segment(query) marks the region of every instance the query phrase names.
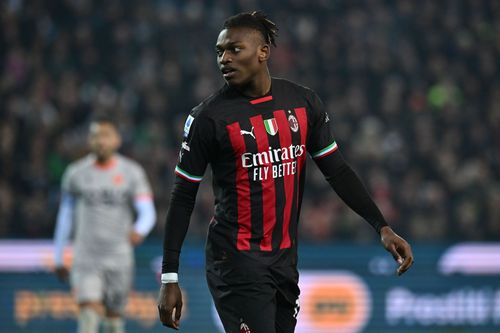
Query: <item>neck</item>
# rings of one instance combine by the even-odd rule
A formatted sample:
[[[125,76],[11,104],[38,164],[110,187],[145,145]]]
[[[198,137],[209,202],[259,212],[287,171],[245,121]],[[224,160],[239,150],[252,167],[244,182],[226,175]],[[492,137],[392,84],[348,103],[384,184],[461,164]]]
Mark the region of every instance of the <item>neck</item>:
[[[114,164],[115,158],[114,160],[114,155],[110,155],[112,156],[96,156],[95,163],[97,166],[104,167],[108,167]]]
[[[241,87],[240,92],[246,96],[251,97],[258,97],[262,96],[266,94],[270,91],[271,87],[271,78],[268,69],[267,69],[256,75],[254,79],[245,86]]]

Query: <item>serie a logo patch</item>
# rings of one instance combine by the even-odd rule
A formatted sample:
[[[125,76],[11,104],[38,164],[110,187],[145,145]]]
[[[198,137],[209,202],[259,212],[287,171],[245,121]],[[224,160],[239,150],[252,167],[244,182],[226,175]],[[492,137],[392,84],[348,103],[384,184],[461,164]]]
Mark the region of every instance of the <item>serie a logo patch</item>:
[[[190,128],[194,119],[194,117],[190,115],[189,115],[184,125],[184,138],[187,138],[189,134]]]
[[[268,119],[264,120],[264,125],[267,133],[273,136],[278,132],[278,126],[275,118],[270,118],[272,119]]]

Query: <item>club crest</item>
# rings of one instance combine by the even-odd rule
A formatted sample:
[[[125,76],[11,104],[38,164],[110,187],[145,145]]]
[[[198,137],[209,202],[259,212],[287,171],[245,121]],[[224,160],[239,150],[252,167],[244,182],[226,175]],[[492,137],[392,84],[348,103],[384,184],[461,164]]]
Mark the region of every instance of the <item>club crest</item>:
[[[297,120],[295,116],[293,115],[289,115],[288,120],[290,128],[293,132],[297,132],[299,128],[299,125]]]

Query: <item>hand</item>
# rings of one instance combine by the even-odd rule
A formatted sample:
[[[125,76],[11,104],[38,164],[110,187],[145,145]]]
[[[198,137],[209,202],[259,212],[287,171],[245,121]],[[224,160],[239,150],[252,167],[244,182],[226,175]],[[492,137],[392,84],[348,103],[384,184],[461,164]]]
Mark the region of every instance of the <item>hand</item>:
[[[179,329],[179,321],[181,316],[182,302],[182,294],[180,289],[178,283],[168,283],[166,284],[162,284],[160,290],[158,300],[158,308],[160,319],[163,325],[175,329]],[[172,318],[174,310],[175,308],[175,319]]]
[[[62,266],[57,266],[54,271],[57,277],[60,282],[67,283],[69,280],[69,271],[66,267]]]
[[[393,257],[399,265],[397,270],[397,274],[400,275],[406,272],[410,268],[414,261],[413,254],[410,246],[404,239],[399,236],[388,226],[383,226],[380,232],[381,237],[381,241],[385,249],[392,254]]]
[[[141,244],[144,239],[144,237],[140,234],[134,231],[132,231],[131,233],[130,231],[129,238],[130,242],[133,246],[137,246],[137,245]]]

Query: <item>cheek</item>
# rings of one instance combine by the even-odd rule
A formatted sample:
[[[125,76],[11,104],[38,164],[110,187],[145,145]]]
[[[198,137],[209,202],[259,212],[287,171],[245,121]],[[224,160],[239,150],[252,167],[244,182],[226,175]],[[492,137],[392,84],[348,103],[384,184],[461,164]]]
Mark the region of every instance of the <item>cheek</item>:
[[[242,57],[240,61],[242,65],[249,69],[256,69],[254,68],[258,67],[259,63],[257,54],[252,52],[252,53],[247,55],[244,57]]]
[[[245,68],[245,72],[249,75],[252,75],[256,73],[259,69],[259,63],[256,58],[252,58],[247,60],[243,64]]]
[[[117,149],[119,147],[120,143],[120,139],[118,137],[114,137],[112,140],[112,144],[111,145],[113,149]]]

